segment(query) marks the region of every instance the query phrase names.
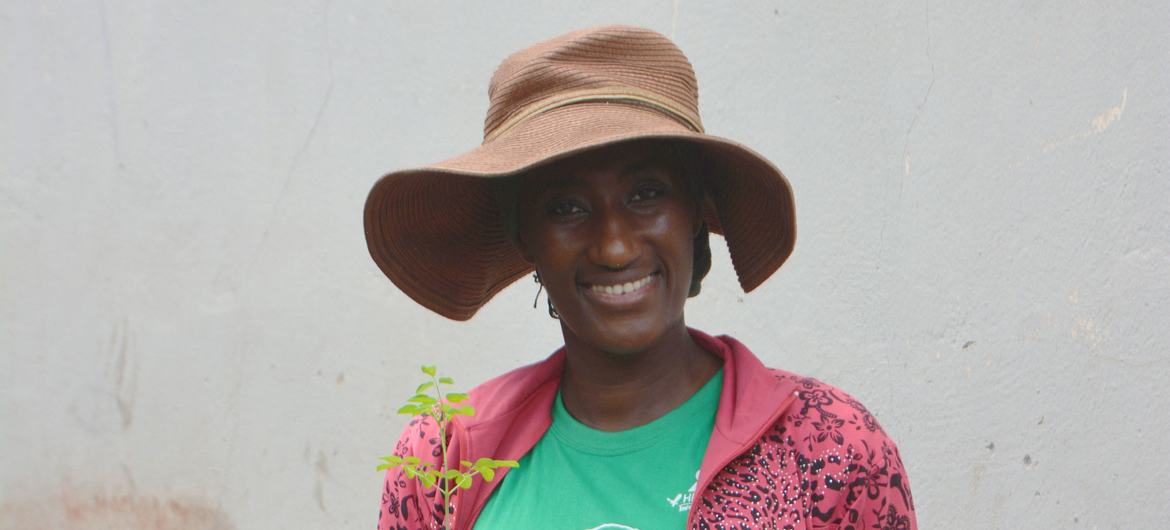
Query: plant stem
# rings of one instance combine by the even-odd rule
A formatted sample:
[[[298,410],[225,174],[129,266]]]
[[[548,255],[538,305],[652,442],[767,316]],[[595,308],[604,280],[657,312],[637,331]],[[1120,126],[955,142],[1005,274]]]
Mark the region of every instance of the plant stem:
[[[447,469],[447,448],[446,427],[449,420],[442,405],[444,400],[440,385],[441,385],[437,373],[431,376],[434,383],[435,390],[438,397],[439,421],[439,438],[441,451],[440,470],[440,477],[444,485],[449,485],[450,481],[445,476]],[[450,492],[441,487],[438,488],[443,497],[443,525],[447,530],[451,530],[450,518],[449,516]]]

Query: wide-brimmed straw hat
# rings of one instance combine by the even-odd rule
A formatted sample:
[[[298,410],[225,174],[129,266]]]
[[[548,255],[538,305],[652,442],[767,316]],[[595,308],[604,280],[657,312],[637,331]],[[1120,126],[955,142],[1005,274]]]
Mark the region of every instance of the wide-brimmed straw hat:
[[[516,175],[541,164],[619,142],[643,139],[667,139],[695,143],[704,160],[703,182],[708,198],[704,215],[710,230],[725,237],[734,269],[745,293],[753,290],[783,264],[792,251],[795,239],[795,218],[791,187],[781,172],[765,158],[734,141],[705,134],[699,114],[697,82],[689,60],[668,38],[649,29],[625,26],[609,26],[576,31],[531,46],[506,58],[491,79],[483,143],[473,150],[433,165],[389,173],[375,183],[365,203],[364,226],[370,255],[389,279],[416,302],[446,317],[466,321],[499,291],[533,269],[520,255],[504,228],[493,184],[495,179]]]

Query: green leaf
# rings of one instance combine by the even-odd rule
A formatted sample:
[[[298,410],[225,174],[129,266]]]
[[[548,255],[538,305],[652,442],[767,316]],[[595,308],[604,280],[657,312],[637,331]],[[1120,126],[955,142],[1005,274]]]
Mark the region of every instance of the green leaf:
[[[421,371],[425,374],[429,376],[435,376],[436,372],[436,367],[433,365],[421,365]]]
[[[379,471],[383,471],[392,468],[398,467],[397,465],[383,464],[378,466],[377,466],[376,470]]]
[[[401,407],[397,410],[397,413],[400,414],[417,415],[419,411],[417,405],[408,404]]]
[[[421,462],[420,461],[419,457],[415,456],[406,456],[402,458],[406,463],[413,465],[411,466],[417,465]]]
[[[446,385],[454,384],[455,382],[451,377],[447,377],[446,376],[439,378],[439,383],[442,384],[448,384]]]
[[[464,401],[468,399],[468,395],[464,393],[448,393],[446,396],[447,400],[453,403],[458,403]]]
[[[461,460],[460,463],[462,467],[466,467],[469,468],[473,466],[473,464],[469,461],[465,460]]]
[[[486,481],[492,481],[494,477],[494,470],[490,468],[484,468],[480,470],[480,473]]]
[[[455,415],[474,416],[475,412],[474,407],[469,405],[460,407],[451,411],[451,415]]]
[[[490,458],[484,457],[479,459],[471,466],[475,469],[479,469],[489,467],[496,461]]]
[[[435,403],[438,401],[432,397],[425,394],[417,394],[408,399],[409,402],[417,403],[423,405],[430,405]]]
[[[462,474],[457,470],[448,470],[447,472],[443,474],[443,477],[449,480],[452,479],[456,478]]]
[[[472,476],[465,474],[461,474],[457,481],[458,486],[463,489],[468,489],[472,484]]]
[[[416,390],[416,394],[420,394],[426,390],[434,386],[434,382],[432,381],[430,382],[425,382],[419,385]]]
[[[395,465],[401,463],[403,460],[403,458],[398,456],[391,455],[387,456],[380,457],[380,459],[390,464]]]
[[[513,460],[497,460],[493,462],[493,467],[496,468],[504,467],[513,468],[518,468],[519,466],[518,462]]]
[[[412,467],[407,466],[403,468],[406,475],[410,478],[416,478],[420,475],[418,471]]]

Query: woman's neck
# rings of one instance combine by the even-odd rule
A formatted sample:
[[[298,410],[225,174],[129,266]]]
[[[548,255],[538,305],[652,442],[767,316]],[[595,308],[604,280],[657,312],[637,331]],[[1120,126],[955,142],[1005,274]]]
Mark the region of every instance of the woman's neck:
[[[630,429],[650,422],[666,414],[684,402],[706,383],[722,365],[721,359],[696,344],[682,322],[656,342],[640,352],[613,354],[577,340],[569,330],[565,330],[566,365],[561,382],[562,399],[568,412],[579,421],[595,429],[612,432]]]

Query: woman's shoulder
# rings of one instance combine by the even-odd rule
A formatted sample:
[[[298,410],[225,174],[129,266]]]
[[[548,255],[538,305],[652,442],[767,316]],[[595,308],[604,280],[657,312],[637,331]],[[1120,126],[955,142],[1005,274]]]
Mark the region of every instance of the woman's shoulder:
[[[768,367],[746,345],[727,335],[713,337],[697,330],[691,330],[692,335],[703,345],[733,363],[736,371],[742,373],[741,379],[750,382],[743,387],[741,398],[752,402],[757,398],[769,398],[778,393],[795,397],[783,400],[783,413],[779,414],[771,431],[780,430],[808,445],[816,446],[828,443],[839,445],[863,445],[884,444],[892,447],[893,443],[868,408],[858,399],[841,389],[818,379],[777,368]],[[765,384],[757,383],[770,378],[775,381]]]
[[[816,438],[821,441],[830,440],[839,444],[844,443],[848,438],[861,439],[889,439],[887,435],[869,409],[860,401],[842,389],[813,377],[796,374],[782,369],[769,368],[769,372],[777,379],[793,385],[795,389],[793,393],[796,399],[779,421],[791,429],[816,431]]]

